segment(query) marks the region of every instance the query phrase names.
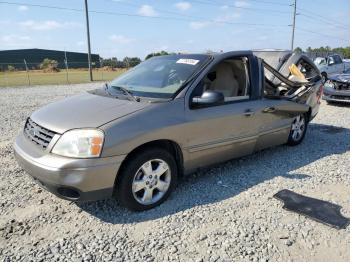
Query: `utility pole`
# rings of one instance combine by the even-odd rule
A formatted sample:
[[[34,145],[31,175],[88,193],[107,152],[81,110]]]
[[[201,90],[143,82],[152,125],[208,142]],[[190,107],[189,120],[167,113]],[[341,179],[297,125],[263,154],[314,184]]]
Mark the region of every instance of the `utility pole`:
[[[87,37],[88,51],[88,63],[89,69],[90,81],[93,81],[92,69],[91,62],[91,51],[90,38],[89,21],[88,7],[88,3],[87,0],[85,0],[85,6],[86,24]]]
[[[292,28],[292,32],[291,47],[292,52],[294,49],[294,40],[295,28],[296,14],[297,16],[296,10],[297,0],[294,0],[294,6],[293,4],[294,8],[293,21]]]

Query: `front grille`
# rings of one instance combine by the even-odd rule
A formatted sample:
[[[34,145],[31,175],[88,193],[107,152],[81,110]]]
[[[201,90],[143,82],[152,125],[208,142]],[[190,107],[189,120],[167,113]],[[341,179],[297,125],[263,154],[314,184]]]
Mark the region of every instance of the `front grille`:
[[[44,149],[46,149],[53,137],[56,133],[47,129],[42,127],[29,118],[28,119],[24,128],[24,133],[26,137],[36,144]]]
[[[336,99],[346,100],[350,100],[350,96],[346,96],[332,95],[331,98]]]

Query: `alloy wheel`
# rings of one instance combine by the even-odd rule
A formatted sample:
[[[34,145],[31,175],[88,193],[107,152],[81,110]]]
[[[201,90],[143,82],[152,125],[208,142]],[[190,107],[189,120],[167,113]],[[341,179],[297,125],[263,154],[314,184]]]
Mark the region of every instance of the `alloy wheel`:
[[[157,202],[165,195],[168,190],[170,186],[171,178],[171,173],[169,165],[163,160],[159,159],[153,159],[144,163],[137,171],[134,177],[132,185],[132,192],[134,197],[137,202],[143,205],[149,205],[153,204]]]
[[[294,141],[298,141],[302,138],[305,131],[306,124],[305,119],[306,118],[302,115],[298,115],[300,116],[295,117],[292,124],[292,138]]]

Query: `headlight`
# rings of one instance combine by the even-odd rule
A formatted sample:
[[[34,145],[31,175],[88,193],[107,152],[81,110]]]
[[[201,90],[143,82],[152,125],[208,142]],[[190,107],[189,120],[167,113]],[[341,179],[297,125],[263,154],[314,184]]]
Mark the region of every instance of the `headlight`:
[[[333,81],[329,80],[327,80],[327,82],[323,85],[326,86],[324,87],[335,88],[335,85]]]
[[[100,156],[102,150],[104,139],[104,134],[101,130],[91,129],[76,129],[74,130],[68,131],[62,135],[54,146],[51,152],[55,154],[68,157],[79,158],[95,158]]]

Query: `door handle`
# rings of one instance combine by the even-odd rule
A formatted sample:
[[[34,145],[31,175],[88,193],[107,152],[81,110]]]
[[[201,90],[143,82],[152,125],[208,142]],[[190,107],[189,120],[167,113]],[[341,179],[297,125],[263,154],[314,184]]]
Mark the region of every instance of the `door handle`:
[[[276,111],[276,108],[272,106],[271,107],[267,107],[264,109],[263,110],[264,113],[272,113]]]
[[[252,109],[247,109],[246,111],[245,109],[244,115],[248,117],[254,115],[254,111],[250,110]]]

